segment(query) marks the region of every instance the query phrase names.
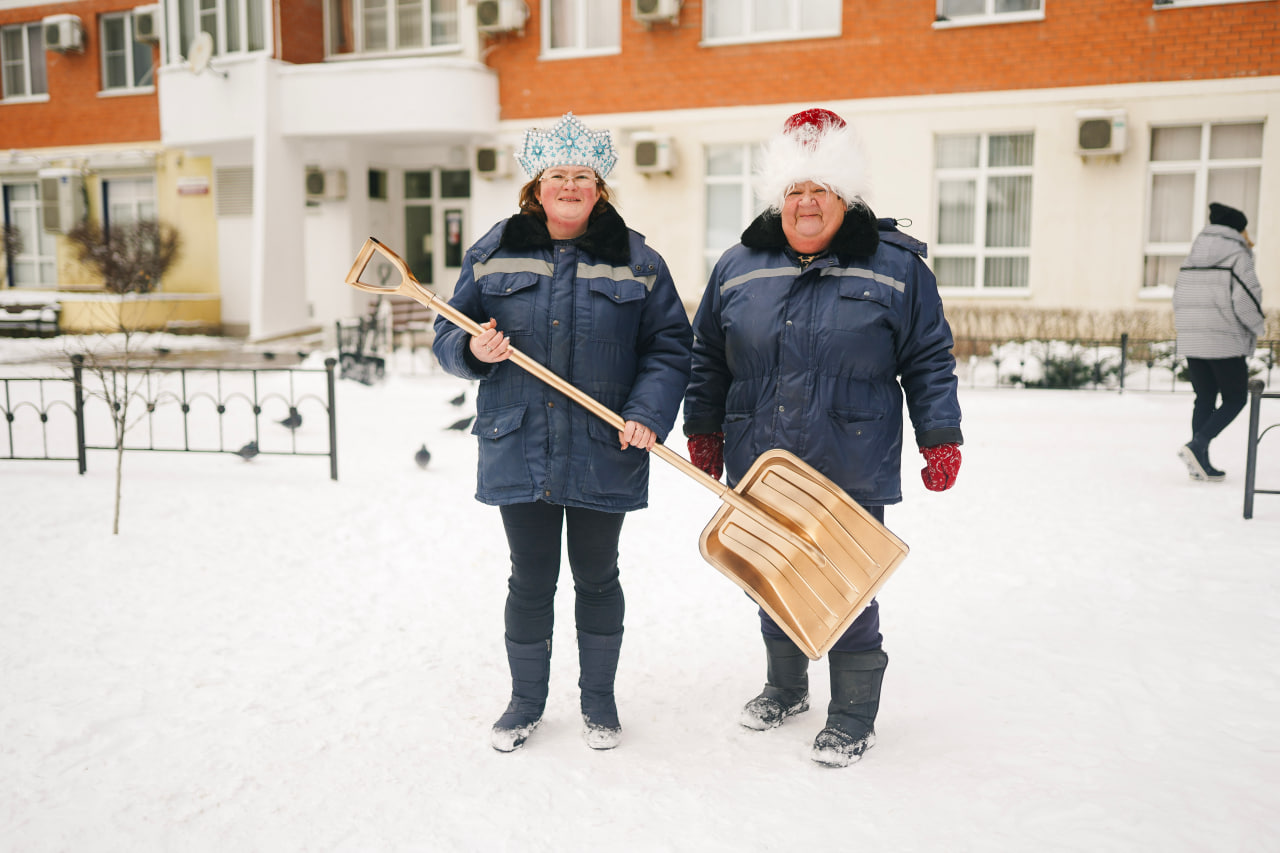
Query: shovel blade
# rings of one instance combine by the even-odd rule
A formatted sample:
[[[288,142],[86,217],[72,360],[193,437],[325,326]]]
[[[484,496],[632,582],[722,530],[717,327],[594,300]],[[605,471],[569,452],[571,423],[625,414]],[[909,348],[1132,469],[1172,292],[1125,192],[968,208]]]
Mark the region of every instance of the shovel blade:
[[[761,512],[747,513],[725,504],[700,535],[700,549],[705,559],[747,592],[813,661],[822,657],[849,627],[909,552],[906,545],[835,484],[788,451],[773,449],[761,455],[734,490]],[[798,547],[796,539],[808,544],[810,549]]]

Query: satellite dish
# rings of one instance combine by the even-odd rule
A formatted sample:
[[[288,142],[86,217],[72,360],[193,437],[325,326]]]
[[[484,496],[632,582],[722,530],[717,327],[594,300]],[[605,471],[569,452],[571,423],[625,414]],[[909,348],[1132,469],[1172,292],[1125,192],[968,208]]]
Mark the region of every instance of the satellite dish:
[[[212,68],[210,63],[214,50],[214,42],[211,33],[202,31],[197,36],[190,49],[189,66],[192,73],[197,75],[208,69],[222,77],[226,78],[226,73]]]

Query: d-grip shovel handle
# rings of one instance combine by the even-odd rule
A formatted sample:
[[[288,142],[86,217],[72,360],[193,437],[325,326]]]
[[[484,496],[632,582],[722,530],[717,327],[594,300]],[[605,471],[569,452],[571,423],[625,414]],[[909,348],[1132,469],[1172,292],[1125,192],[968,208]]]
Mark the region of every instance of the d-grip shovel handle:
[[[415,277],[403,259],[375,238],[368,237],[345,280],[347,284],[367,292],[383,295],[406,295],[434,310],[475,338],[486,329],[423,286]],[[757,507],[754,503],[711,476],[661,443],[655,443],[651,449],[652,453],[680,470],[713,492],[724,501],[770,529],[779,530],[779,522]],[[620,431],[626,426],[623,418],[536,361],[507,343],[511,361]],[[400,272],[400,281],[393,285],[371,284],[359,279],[375,255],[380,255]],[[782,535],[813,558],[821,562],[827,562],[822,552],[785,529],[781,529]]]

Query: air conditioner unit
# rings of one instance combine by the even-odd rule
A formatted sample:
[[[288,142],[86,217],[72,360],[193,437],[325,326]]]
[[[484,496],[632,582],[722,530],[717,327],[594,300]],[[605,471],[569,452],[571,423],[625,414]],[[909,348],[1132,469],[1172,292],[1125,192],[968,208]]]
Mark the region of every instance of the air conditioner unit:
[[[1098,156],[1117,156],[1124,151],[1126,144],[1126,113],[1123,109],[1080,110],[1076,113],[1077,129],[1077,140],[1076,153],[1083,157]]]
[[[136,42],[156,44],[160,42],[161,33],[160,9],[158,4],[135,7],[133,11],[133,34]]]
[[[45,231],[64,234],[70,231],[86,217],[86,202],[82,174],[78,169],[66,168],[39,169],[38,176],[42,206],[42,226]]]
[[[676,154],[671,138],[668,136],[645,132],[636,132],[631,137],[635,169],[642,174],[669,173],[674,170],[676,163]]]
[[[43,17],[42,24],[44,41],[46,50],[61,52],[74,51],[82,51],[84,42],[83,31],[79,17],[71,14],[59,14]]]
[[[646,23],[650,23],[664,20],[674,23],[678,18],[682,0],[632,0],[632,15],[635,20]]]
[[[481,33],[497,33],[523,29],[529,14],[526,4],[521,0],[481,0],[476,5],[477,26]]]
[[[513,171],[513,158],[511,150],[506,147],[484,147],[476,149],[475,170],[480,177],[492,180],[510,177]]]
[[[346,199],[347,190],[347,180],[345,170],[337,169],[326,170],[312,167],[307,169],[305,180],[306,200],[315,202],[322,201],[333,201]]]

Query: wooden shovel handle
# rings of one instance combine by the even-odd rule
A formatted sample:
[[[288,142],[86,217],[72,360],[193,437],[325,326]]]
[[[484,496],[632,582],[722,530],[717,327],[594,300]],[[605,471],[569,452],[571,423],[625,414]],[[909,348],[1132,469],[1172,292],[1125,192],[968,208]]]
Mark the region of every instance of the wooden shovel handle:
[[[486,329],[430,291],[419,282],[402,258],[375,238],[369,236],[345,279],[347,284],[362,290],[383,295],[405,295],[436,311],[475,338]],[[707,474],[662,443],[655,443],[651,452],[715,493],[719,498],[769,528],[779,528],[779,523],[725,484]],[[559,391],[618,430],[622,430],[626,424],[622,417],[528,356],[509,345],[510,360],[548,385]],[[359,279],[376,254],[393,264],[400,274],[400,282],[384,285],[364,282]],[[802,539],[786,532],[787,538],[812,556],[821,553]]]

